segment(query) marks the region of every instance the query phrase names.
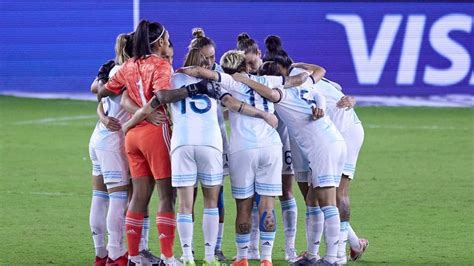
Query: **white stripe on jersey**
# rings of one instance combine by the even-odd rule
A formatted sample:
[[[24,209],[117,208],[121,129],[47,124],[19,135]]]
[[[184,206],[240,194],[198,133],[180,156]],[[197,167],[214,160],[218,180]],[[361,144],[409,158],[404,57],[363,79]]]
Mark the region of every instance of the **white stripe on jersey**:
[[[222,137],[217,117],[217,101],[205,95],[199,94],[192,98],[188,97],[178,102],[170,104],[173,122],[173,133],[171,139],[171,152],[179,146],[188,145],[201,145],[210,146],[222,151],[223,147],[222,141]],[[174,73],[171,78],[171,85],[172,89],[178,89],[184,86],[196,83],[201,80],[181,73]]]

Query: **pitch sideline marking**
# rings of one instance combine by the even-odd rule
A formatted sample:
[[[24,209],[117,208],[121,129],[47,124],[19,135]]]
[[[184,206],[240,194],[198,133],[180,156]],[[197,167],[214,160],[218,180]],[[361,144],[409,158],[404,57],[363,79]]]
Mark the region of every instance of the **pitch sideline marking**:
[[[51,117],[40,119],[32,120],[20,121],[13,124],[17,125],[21,125],[36,124],[50,124],[60,122],[68,121],[83,120],[88,119],[95,118],[98,116],[96,115],[79,115],[81,116],[76,116],[56,117],[53,118]]]

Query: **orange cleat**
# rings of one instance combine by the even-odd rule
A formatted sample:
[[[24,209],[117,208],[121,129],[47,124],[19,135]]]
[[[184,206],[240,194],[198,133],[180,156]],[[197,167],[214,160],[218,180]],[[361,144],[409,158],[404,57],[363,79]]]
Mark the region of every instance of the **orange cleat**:
[[[260,262],[260,266],[272,266],[273,265],[271,261],[267,260],[263,260]]]
[[[235,266],[248,266],[249,264],[248,265],[248,260],[246,259],[242,259],[237,261],[235,261],[230,265]]]
[[[127,266],[128,264],[128,254],[126,251],[126,253],[115,260],[113,260],[110,258],[108,258],[106,263],[105,266]]]
[[[95,259],[94,266],[105,266],[106,264],[106,262],[108,258],[106,255],[104,258],[97,257],[96,255]]]

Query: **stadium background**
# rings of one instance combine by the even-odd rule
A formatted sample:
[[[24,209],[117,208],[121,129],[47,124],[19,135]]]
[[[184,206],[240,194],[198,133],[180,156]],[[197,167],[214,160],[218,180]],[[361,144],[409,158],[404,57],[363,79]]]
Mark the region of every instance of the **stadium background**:
[[[404,2],[312,2],[249,1],[243,2],[143,1],[139,2],[139,17],[162,22],[169,30],[175,46],[175,68],[180,66],[191,36],[191,28],[200,25],[217,44],[217,57],[227,50],[234,48],[237,34],[246,30],[264,49],[263,40],[268,34],[279,34],[283,39],[285,47],[295,60],[319,63],[328,70],[328,77],[342,83],[345,93],[358,95],[359,102],[371,105],[400,105],[462,106],[470,108],[357,107],[357,112],[364,125],[366,136],[358,165],[357,181],[351,185],[352,223],[360,236],[369,238],[371,245],[361,264],[401,264],[472,264],[474,222],[473,202],[474,150],[473,66],[474,54],[473,21],[474,7],[473,3],[439,1],[418,3]],[[0,265],[89,265],[93,258],[93,248],[88,221],[91,193],[87,143],[97,119],[95,101],[26,99],[0,95],[0,261]],[[117,34],[131,31],[137,19],[132,0],[92,1],[61,1],[57,0],[29,1],[0,0],[0,94],[40,97],[94,98],[89,92],[89,86],[100,64],[113,57],[113,46]],[[234,203],[226,182],[226,203],[227,209],[224,253],[231,258],[235,251],[233,240]],[[304,205],[299,193],[295,191],[299,206],[297,249],[304,250]],[[274,252],[276,265],[283,265],[283,234],[279,225]],[[158,252],[156,229],[152,226],[150,233],[150,246],[154,253]],[[199,223],[201,216],[197,215],[195,243],[203,242]],[[203,248],[197,245],[195,254],[203,254]],[[152,213],[156,206],[156,195],[152,201]],[[202,206],[198,200],[198,214]]]

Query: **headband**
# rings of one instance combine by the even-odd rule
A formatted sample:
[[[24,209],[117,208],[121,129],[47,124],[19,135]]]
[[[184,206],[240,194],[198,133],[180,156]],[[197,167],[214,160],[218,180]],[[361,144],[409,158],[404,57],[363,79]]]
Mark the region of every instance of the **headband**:
[[[164,26],[163,27],[162,25],[163,29],[161,33],[157,38],[158,39],[155,39],[152,43],[151,41],[150,45],[153,44],[159,40],[164,34],[164,33],[166,30]]]

